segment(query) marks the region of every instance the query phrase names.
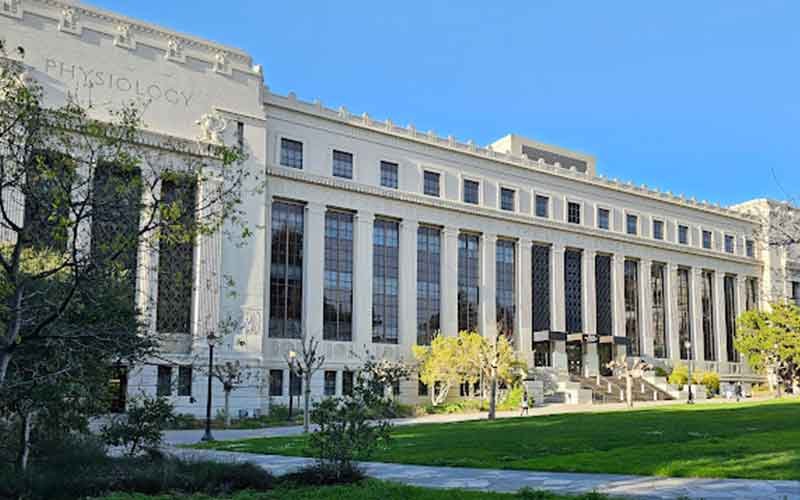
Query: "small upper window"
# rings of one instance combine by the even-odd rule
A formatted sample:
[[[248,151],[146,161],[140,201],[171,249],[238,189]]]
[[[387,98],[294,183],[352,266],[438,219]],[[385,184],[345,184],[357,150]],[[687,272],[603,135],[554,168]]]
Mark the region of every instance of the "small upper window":
[[[424,174],[423,190],[425,195],[440,197],[440,174],[435,172],[429,171],[425,171]]]
[[[568,202],[567,213],[567,222],[575,224],[581,224],[581,204],[574,202]]]
[[[192,396],[192,380],[193,376],[192,371],[192,366],[188,365],[181,365],[178,369],[178,396]]]
[[[725,241],[724,239],[725,248],[725,252],[728,253],[734,253],[735,247],[735,241],[734,236],[730,235],[725,235]]]
[[[684,225],[678,225],[678,243],[686,245],[689,243],[689,230],[688,226]]]
[[[398,189],[398,165],[395,163],[385,161],[381,161],[381,186],[393,189]]]
[[[535,195],[535,215],[539,217],[548,218],[549,216],[549,197],[542,195]]]
[[[351,153],[335,150],[333,152],[333,176],[351,179],[353,178],[353,156]]]
[[[515,211],[515,192],[513,189],[505,188],[501,188],[501,209],[508,211]]]
[[[603,208],[598,208],[598,215],[597,224],[598,228],[608,230],[610,227],[610,210]]]
[[[160,365],[157,368],[157,397],[167,397],[171,395],[172,389],[172,366]]]
[[[653,220],[653,238],[657,240],[664,240],[664,225],[663,221],[659,220]]]
[[[336,396],[337,375],[337,371],[324,371],[324,396]]]
[[[463,182],[463,202],[471,204],[479,204],[479,183],[476,181],[465,179]]]
[[[751,257],[751,258],[755,256],[755,249],[753,240],[746,240],[745,246],[746,248],[746,253],[747,257]]]
[[[712,235],[711,231],[705,230],[703,230],[702,235],[702,244],[704,249],[711,249],[712,247]]]
[[[281,138],[281,149],[280,164],[287,167],[301,169],[303,168],[303,146],[302,142],[284,138]]]
[[[638,216],[631,214],[626,215],[626,230],[627,234],[632,235],[638,235]]]

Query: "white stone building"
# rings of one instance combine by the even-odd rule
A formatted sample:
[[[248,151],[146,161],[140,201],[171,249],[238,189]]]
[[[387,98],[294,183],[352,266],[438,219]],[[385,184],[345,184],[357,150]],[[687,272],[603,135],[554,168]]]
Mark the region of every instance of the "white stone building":
[[[196,142],[201,132],[197,120],[212,118],[226,127],[219,133],[227,141],[241,141],[248,153],[248,167],[267,176],[266,191],[243,200],[254,237],[242,248],[220,237],[200,241],[191,259],[195,282],[183,300],[189,319],[184,332],[172,333],[165,354],[174,364],[153,363],[128,371],[127,392],[170,388],[180,412],[203,414],[205,407],[205,379],[190,363],[205,361],[207,328],[222,317],[240,318],[244,327],[216,351],[222,361],[236,359],[272,375],[269,385],[252,384],[234,392],[234,408],[252,413],[275,403],[286,404],[290,379],[284,357],[302,331],[321,337],[327,361],[313,382],[314,395],[341,394],[351,382],[351,371],[366,350],[380,357],[411,359],[411,345],[427,342],[435,332],[452,335],[471,328],[488,337],[507,333],[532,370],[546,374],[565,392],[569,376],[595,376],[609,360],[627,355],[666,365],[691,360],[696,370],[717,370],[725,381],[757,379],[732,349],[735,316],[770,299],[800,294],[800,261],[776,257],[755,243],[761,220],[746,212],[761,201],[732,209],[601,176],[593,157],[511,135],[485,147],[352,112],[269,92],[260,69],[243,51],[75,3],[50,0],[0,0],[0,33],[8,47],[23,46],[32,75],[44,85],[49,102],[61,103],[69,92],[98,107],[134,99],[150,101],[144,119],[153,135]],[[159,303],[157,254],[139,277],[139,292]],[[420,389],[415,379],[400,387],[402,399],[416,402]],[[235,298],[221,292],[220,276],[230,276],[237,287]],[[156,311],[147,311],[154,330],[159,330]],[[215,406],[222,402],[220,387],[215,386]]]

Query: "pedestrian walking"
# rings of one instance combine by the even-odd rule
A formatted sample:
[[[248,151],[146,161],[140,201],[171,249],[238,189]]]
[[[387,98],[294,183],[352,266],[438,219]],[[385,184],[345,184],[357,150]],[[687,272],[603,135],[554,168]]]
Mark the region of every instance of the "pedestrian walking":
[[[735,392],[736,400],[738,403],[741,399],[743,394],[742,385],[741,381],[737,381],[735,385]]]
[[[525,390],[522,397],[521,404],[521,411],[520,416],[526,416],[528,415],[529,405],[528,398],[528,394],[527,390]]]

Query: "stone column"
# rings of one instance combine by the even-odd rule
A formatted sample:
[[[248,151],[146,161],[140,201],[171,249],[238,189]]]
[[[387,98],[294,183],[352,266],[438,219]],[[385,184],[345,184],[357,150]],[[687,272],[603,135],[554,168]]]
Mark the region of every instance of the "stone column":
[[[725,305],[724,282],[725,273],[717,271],[715,271],[714,276],[715,327],[715,337],[717,344],[717,359],[719,363],[720,372],[722,372],[722,366],[727,366],[727,349],[726,334]]]
[[[702,302],[703,280],[702,268],[692,268],[690,278],[691,324],[692,322],[691,337],[691,360],[700,361],[704,361],[704,337],[702,325]]]
[[[458,263],[458,229],[451,227],[446,227],[443,231],[442,239],[441,290],[441,314],[440,325],[442,333],[449,336],[455,336],[458,332]]]
[[[481,335],[489,339],[495,339],[497,332],[496,299],[496,250],[497,236],[493,234],[482,234],[481,239],[480,259],[481,265],[481,274],[480,278],[481,288],[479,294],[479,317],[478,322]]]
[[[584,333],[593,334],[597,333],[596,322],[596,285],[595,262],[596,251],[592,250],[584,250],[582,257],[583,265],[582,273],[583,277],[582,289],[583,315],[583,329]]]
[[[614,254],[612,257],[612,296],[613,318],[613,333],[615,337],[626,337],[625,320],[624,274],[624,256],[620,254]]]
[[[643,258],[640,263],[639,289],[640,303],[640,334],[641,348],[640,357],[651,358],[654,356],[654,338],[652,320],[652,300],[651,285],[652,261]]]
[[[566,332],[565,291],[565,248],[562,244],[554,243],[551,250],[551,284],[552,288],[551,299],[551,330],[558,332]]]
[[[515,322],[515,348],[531,367],[533,366],[532,353],[532,240],[523,238],[518,241],[516,252],[516,264],[515,268],[516,276],[515,282],[516,286],[515,297],[516,301]]]
[[[665,293],[666,323],[667,341],[668,357],[674,361],[680,360],[679,320],[677,316],[677,289],[678,277],[677,279],[678,267],[676,264],[667,264],[665,271]]]
[[[399,260],[400,268],[399,281],[399,342],[404,357],[411,356],[411,346],[416,345],[417,315],[417,246],[418,224],[417,220],[405,219],[400,223]]]
[[[326,209],[324,205],[314,202],[306,203],[305,211],[304,260],[303,311],[303,328],[311,336],[322,339],[323,334],[323,301],[325,246],[325,215]]]
[[[359,211],[355,217],[354,246],[354,266],[353,307],[353,339],[352,343],[355,348],[360,350],[362,346],[371,344],[372,334],[372,309],[373,287],[373,241],[374,213],[366,211]]]
[[[735,276],[735,302],[736,306],[735,315],[737,319],[746,309],[746,277],[739,275]],[[739,362],[741,362],[741,355],[738,355]]]

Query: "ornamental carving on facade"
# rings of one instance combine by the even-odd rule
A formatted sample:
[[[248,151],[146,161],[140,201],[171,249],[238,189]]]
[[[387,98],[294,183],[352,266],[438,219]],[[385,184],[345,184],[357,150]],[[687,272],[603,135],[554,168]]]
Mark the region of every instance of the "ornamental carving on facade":
[[[227,121],[217,113],[208,113],[203,115],[200,119],[195,122],[202,130],[198,139],[200,142],[218,145],[222,145],[223,142],[221,134],[227,128]]]

